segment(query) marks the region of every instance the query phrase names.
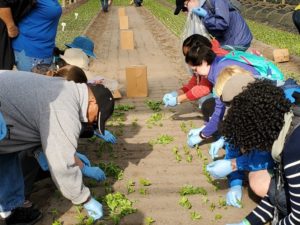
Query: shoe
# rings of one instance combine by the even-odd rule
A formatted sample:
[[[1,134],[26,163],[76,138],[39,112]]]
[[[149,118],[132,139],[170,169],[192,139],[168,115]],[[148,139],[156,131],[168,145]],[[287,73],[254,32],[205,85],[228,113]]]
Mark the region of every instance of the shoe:
[[[16,209],[12,211],[12,213],[9,217],[5,219],[6,225],[32,225],[34,224],[41,219],[42,215],[42,214],[39,210],[32,207],[27,208],[19,207],[21,208],[16,208]]]

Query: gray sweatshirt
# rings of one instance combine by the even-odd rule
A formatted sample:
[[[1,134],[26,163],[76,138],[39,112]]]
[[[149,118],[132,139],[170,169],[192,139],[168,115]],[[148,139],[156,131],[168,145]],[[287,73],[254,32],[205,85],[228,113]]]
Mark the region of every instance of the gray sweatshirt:
[[[59,78],[53,78],[26,72],[10,71],[0,71],[0,100],[1,104],[0,109],[7,124],[11,125],[9,137],[0,142],[0,154],[4,154],[21,151],[32,151],[42,148],[47,158],[52,178],[58,188],[66,198],[70,199],[75,204],[80,204],[87,200],[90,194],[89,189],[83,185],[81,169],[75,165],[74,155],[77,148],[78,140],[81,128],[81,122],[87,122],[88,92],[86,84],[78,84]]]

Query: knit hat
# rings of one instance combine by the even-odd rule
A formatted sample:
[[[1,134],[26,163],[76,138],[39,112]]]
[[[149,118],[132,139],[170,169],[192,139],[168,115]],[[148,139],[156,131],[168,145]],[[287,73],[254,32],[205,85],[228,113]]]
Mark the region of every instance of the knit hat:
[[[253,76],[249,75],[234,75],[228,80],[224,86],[221,97],[221,100],[224,102],[231,102],[235,96],[236,96],[242,92],[244,88],[245,87],[251,82],[255,81],[255,79]]]

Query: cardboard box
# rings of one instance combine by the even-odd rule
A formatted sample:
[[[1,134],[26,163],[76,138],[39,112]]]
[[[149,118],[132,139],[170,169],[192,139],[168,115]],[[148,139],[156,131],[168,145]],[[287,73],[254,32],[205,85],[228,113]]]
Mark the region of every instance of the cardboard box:
[[[132,30],[121,30],[120,35],[120,41],[121,49],[127,49],[131,50],[134,49],[133,32]]]
[[[119,89],[115,90],[112,92],[113,96],[114,99],[118,99],[122,98],[122,96],[119,90],[117,90]]]
[[[128,16],[120,16],[119,19],[119,26],[121,30],[126,29],[128,29]]]
[[[147,67],[144,65],[136,65],[134,66],[126,67],[126,87],[127,97],[147,97],[148,95],[148,90],[147,71]]]
[[[124,16],[126,16],[125,8],[120,8],[119,7],[118,12],[119,17]]]
[[[278,63],[281,62],[285,62],[289,61],[289,50],[287,49],[277,49],[273,50],[273,53],[274,61]]]

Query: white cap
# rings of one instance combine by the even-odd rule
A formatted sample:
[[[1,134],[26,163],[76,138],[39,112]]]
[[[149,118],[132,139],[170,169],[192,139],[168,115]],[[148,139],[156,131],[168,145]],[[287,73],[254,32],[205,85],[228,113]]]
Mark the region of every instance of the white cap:
[[[60,55],[60,59],[61,58],[67,62],[68,64],[72,65],[77,66],[83,69],[88,69],[89,62],[89,58],[88,57],[82,50],[83,49],[75,48],[68,48],[70,49],[66,49],[64,55]]]

